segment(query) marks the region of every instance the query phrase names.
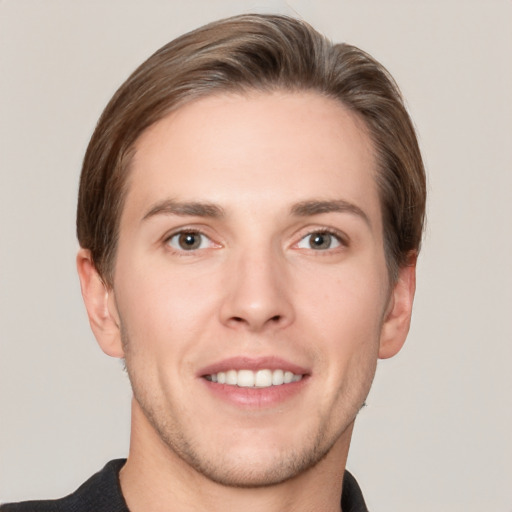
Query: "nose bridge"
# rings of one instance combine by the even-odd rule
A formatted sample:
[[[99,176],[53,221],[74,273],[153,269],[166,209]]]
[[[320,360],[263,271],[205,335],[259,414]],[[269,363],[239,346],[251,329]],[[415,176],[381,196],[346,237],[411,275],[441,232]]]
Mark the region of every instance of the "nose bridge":
[[[237,250],[231,255],[229,268],[227,273],[225,295],[221,313],[223,322],[232,327],[245,328],[254,331],[271,326],[283,327],[292,321],[294,313],[290,295],[290,283],[288,283],[285,257],[274,247],[270,243]]]

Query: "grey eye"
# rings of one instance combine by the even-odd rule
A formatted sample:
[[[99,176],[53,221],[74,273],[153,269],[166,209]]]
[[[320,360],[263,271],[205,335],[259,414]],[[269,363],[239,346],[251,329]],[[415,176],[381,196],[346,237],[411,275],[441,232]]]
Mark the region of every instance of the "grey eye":
[[[340,246],[341,244],[338,238],[334,235],[330,233],[326,232],[317,232],[309,234],[300,240],[297,247],[301,248],[317,250],[326,250],[335,248]]]
[[[197,232],[181,232],[175,234],[168,240],[168,244],[175,249],[179,250],[188,251],[207,248],[211,245],[211,241],[204,234]]]

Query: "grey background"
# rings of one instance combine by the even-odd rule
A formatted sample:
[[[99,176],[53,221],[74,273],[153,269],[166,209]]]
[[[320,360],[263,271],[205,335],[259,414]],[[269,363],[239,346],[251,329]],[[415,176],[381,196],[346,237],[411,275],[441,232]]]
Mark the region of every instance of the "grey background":
[[[130,388],[119,363],[103,355],[89,330],[75,271],[74,209],[81,160],[96,120],[110,96],[136,65],[173,37],[214,19],[243,12],[277,12],[300,15],[336,41],[344,40],[362,47],[384,63],[399,82],[418,130],[429,175],[430,197],[428,227],[419,266],[418,288],[412,329],[404,351],[394,359],[380,362],[372,393],[358,419],[348,465],[360,481],[372,511],[512,511],[512,271],[512,2],[507,0],[411,1],[402,0],[272,1],[44,0],[0,0],[0,501],[59,496],[68,493],[111,458],[127,455]]]

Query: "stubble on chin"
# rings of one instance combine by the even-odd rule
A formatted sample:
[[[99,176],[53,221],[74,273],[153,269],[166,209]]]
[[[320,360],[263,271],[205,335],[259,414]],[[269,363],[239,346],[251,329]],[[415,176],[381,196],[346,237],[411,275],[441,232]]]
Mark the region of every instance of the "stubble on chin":
[[[125,354],[124,364],[130,380],[135,400],[142,415],[159,440],[168,451],[169,459],[177,459],[179,465],[184,464],[198,474],[215,483],[226,487],[245,488],[261,488],[279,485],[311,470],[327,457],[341,437],[347,437],[347,451],[353,424],[357,414],[364,405],[373,377],[375,369],[367,368],[366,378],[359,382],[360,389],[339,390],[343,396],[341,400],[346,406],[341,412],[341,417],[335,418],[329,415],[319,420],[314,432],[304,436],[303,443],[299,446],[278,452],[264,460],[252,460],[219,448],[206,450],[202,448],[202,443],[194,442],[193,436],[181,419],[172,413],[166,405],[156,399],[155,393],[151,393],[144,381],[138,378],[139,373],[132,362],[134,348],[129,339],[128,333],[122,328],[122,337]],[[218,424],[206,428],[222,428]]]
[[[320,431],[315,438],[309,438],[307,443],[286,453],[277,453],[272,457],[262,461],[249,460],[245,457],[238,457],[234,454],[227,455],[219,450],[214,453],[202,453],[192,441],[185,434],[185,429],[170,424],[162,417],[164,413],[152,410],[145,401],[134,395],[137,403],[145,417],[159,438],[168,450],[171,457],[176,457],[190,468],[200,475],[213,482],[227,487],[242,488],[262,488],[278,485],[290,480],[312,469],[328,455],[340,436],[336,436],[329,440]]]
[[[165,408],[156,404],[142,389],[130,368],[128,360],[128,371],[137,404],[146,421],[167,450],[171,460],[175,459],[178,465],[184,464],[189,469],[212,482],[228,487],[241,488],[261,488],[279,485],[309,471],[325,459],[342,436],[347,437],[347,450],[355,414],[349,415],[339,423],[339,431],[333,432],[332,425],[323,424],[308,436],[304,436],[304,441],[302,445],[286,451],[282,450],[262,460],[252,460],[245,456],[238,456],[228,450],[216,449],[204,449],[204,444],[195,442],[186,427]],[[222,428],[215,424],[212,428]]]

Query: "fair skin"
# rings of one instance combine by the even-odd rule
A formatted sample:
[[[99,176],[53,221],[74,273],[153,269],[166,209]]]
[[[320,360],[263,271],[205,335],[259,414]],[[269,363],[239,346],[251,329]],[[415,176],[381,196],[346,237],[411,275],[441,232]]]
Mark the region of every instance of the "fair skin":
[[[400,350],[408,331],[415,285],[415,265],[401,268],[397,281],[390,284],[383,246],[382,222],[374,174],[377,165],[362,121],[337,102],[314,93],[255,93],[210,96],[187,104],[148,129],[137,141],[121,223],[112,288],[102,284],[87,250],[80,250],[77,261],[83,294],[93,331],[103,350],[113,357],[124,357],[134,392],[130,452],[120,477],[123,492],[131,512],[174,510],[339,511],[342,478],[354,421],[369,391],[378,357],[390,357]]]

